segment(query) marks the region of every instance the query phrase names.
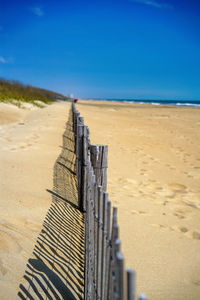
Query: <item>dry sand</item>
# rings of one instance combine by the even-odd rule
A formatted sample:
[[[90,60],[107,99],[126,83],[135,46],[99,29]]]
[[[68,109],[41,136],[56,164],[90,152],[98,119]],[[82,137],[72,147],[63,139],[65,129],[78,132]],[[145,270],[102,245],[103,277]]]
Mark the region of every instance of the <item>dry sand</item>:
[[[166,299],[175,300],[200,300],[200,140],[200,109],[194,108],[151,106],[153,105],[106,103],[80,101],[77,106],[90,128],[92,142],[99,144],[109,144],[108,188],[111,202],[119,207],[120,235],[127,266],[134,268],[137,272],[137,292],[147,294],[149,300],[162,300]],[[53,181],[53,169],[54,163],[61,151],[62,137],[69,107],[69,103],[57,103],[42,109],[36,108],[32,110],[20,109],[14,106],[0,103],[0,120],[3,125],[0,126],[0,157],[1,161],[0,190],[1,197],[0,218],[0,299],[16,299],[18,286],[24,273],[25,265],[33,250],[36,239],[40,232],[43,220],[51,203],[51,196],[45,189],[52,189]]]
[[[0,300],[17,299],[18,286],[22,279],[27,261],[33,250],[37,237],[40,232],[44,218],[52,200],[51,196],[45,189],[52,189],[53,183],[53,171],[54,163],[61,151],[62,140],[62,136],[68,116],[68,111],[70,107],[70,103],[56,103],[42,109],[31,106],[33,105],[26,106],[30,109],[20,109],[14,105],[8,104],[0,103],[0,161],[1,168],[0,175],[0,194],[1,198],[0,205]]]
[[[126,265],[135,269],[137,273],[137,292],[148,294],[148,299],[161,300],[169,299],[178,300],[200,300],[200,112],[199,108],[159,106],[136,104],[125,104],[90,101],[79,101],[77,108],[85,118],[85,122],[90,128],[92,144],[109,144],[108,188],[110,199],[119,209],[120,234],[122,242],[122,250],[125,256]]]

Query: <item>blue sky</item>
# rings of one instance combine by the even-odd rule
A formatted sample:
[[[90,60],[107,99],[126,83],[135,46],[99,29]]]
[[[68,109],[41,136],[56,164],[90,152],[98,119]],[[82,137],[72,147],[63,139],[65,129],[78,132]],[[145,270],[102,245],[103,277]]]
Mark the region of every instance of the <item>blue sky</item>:
[[[18,80],[25,83],[57,91],[66,94],[73,93],[75,97],[90,98],[121,98],[193,100],[200,99],[200,0],[121,0],[81,1],[77,0],[53,1],[49,0],[27,1],[10,1],[0,0],[0,77]]]

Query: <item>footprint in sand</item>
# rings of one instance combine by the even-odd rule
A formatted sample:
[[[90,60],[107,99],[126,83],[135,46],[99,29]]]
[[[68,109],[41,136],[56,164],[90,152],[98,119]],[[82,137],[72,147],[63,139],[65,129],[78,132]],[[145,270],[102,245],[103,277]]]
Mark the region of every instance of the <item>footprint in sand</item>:
[[[142,214],[148,214],[144,211],[131,210],[131,214],[141,215]]]
[[[197,280],[190,281],[195,285],[200,286],[200,280],[197,279]]]
[[[140,169],[140,175],[147,176],[147,172],[146,174],[147,170],[145,169]]]
[[[187,206],[197,209],[199,209],[200,207],[200,205],[196,202],[198,201],[184,200],[181,202]]]
[[[170,164],[165,164],[166,168],[167,167],[171,170],[175,170],[176,168]]]
[[[185,185],[177,183],[169,183],[168,186],[169,190],[170,190],[175,193],[186,193],[187,191],[187,187]]]
[[[169,228],[173,231],[179,231],[181,233],[185,234],[186,237],[196,240],[200,240],[200,232],[195,230],[196,231],[192,231],[187,228],[188,227],[182,226],[174,226]]]
[[[33,145],[30,143],[25,143],[27,144],[15,145],[15,146],[10,148],[9,150],[11,151],[26,150]]]
[[[136,185],[137,183],[137,181],[131,178],[124,178],[120,177],[119,179],[118,177],[118,181],[117,179],[118,183],[123,184],[127,184]]]
[[[164,229],[164,228],[168,228],[167,227],[161,224],[151,224],[152,226]]]
[[[200,178],[200,174],[199,170],[200,168],[196,167],[194,167],[192,171],[188,172],[188,177],[195,178],[197,179]]]
[[[192,211],[181,207],[179,208],[179,207],[174,210],[176,214],[177,213],[185,216],[186,215],[190,214],[191,212]]]
[[[190,212],[188,210],[180,209],[175,209],[173,214],[171,214],[179,219],[184,219],[188,217],[186,215]]]
[[[182,215],[177,213],[172,214],[177,217],[179,219],[185,219],[185,216]]]
[[[196,166],[192,168],[199,170],[200,168],[200,167]]]
[[[200,232],[196,231],[193,231],[192,235],[193,239],[200,240]]]
[[[182,226],[178,227],[177,226],[177,230],[183,233],[185,233],[189,231],[190,230],[186,227]]]

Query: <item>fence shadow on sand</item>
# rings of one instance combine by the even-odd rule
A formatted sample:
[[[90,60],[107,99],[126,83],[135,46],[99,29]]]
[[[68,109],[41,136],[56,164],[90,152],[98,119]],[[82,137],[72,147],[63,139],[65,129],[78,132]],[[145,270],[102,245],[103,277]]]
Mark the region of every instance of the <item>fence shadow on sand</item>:
[[[68,121],[66,125],[66,129],[63,135],[63,144],[61,153],[56,162],[54,168],[54,186],[52,191],[48,190],[52,195],[52,203],[44,221],[42,229],[35,246],[32,257],[28,261],[28,262],[18,295],[19,299],[83,299],[84,295],[84,253],[85,249],[84,232],[84,217],[78,206],[78,193],[76,171],[76,162],[75,147],[72,114],[70,111]]]

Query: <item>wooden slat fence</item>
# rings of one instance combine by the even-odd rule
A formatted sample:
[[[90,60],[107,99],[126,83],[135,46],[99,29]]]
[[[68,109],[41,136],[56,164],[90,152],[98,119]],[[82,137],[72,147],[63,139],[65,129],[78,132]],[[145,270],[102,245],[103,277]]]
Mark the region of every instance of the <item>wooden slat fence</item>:
[[[90,135],[88,127],[84,123],[84,118],[80,117],[80,113],[78,112],[74,103],[72,103],[73,125],[74,126],[76,154],[76,171],[78,182],[78,192],[79,206],[85,214],[85,268],[84,299],[91,300],[132,300],[136,299],[135,284],[135,272],[131,269],[124,271],[124,258],[121,252],[121,242],[119,239],[119,228],[117,220],[117,207],[113,207],[111,214],[111,203],[108,196],[107,189],[108,146],[104,145],[91,145],[90,140]],[[147,299],[145,295],[140,295],[138,299],[143,300]]]

